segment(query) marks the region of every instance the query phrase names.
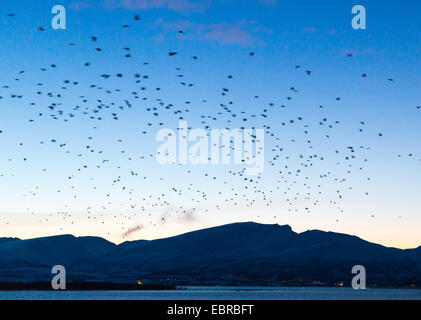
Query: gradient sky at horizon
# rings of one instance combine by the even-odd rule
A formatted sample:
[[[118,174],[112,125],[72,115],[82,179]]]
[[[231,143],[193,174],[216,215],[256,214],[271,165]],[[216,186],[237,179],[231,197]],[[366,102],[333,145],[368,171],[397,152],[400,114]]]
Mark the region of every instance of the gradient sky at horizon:
[[[0,111],[0,146],[0,235],[27,238],[65,233],[102,236],[112,241],[160,238],[191,230],[238,221],[289,224],[296,231],[319,229],[353,234],[373,242],[404,248],[421,246],[421,129],[421,89],[421,21],[421,4],[413,1],[356,1],[196,0],[164,0],[27,1],[3,1],[0,13],[0,68]],[[155,140],[159,122],[175,130],[179,116],[160,110],[158,119],[144,109],[159,105],[156,98],[175,105],[175,110],[191,109],[183,115],[192,127],[201,127],[201,115],[214,114],[218,120],[208,120],[213,128],[224,128],[229,118],[233,127],[269,126],[279,139],[265,135],[265,169],[257,186],[265,195],[244,191],[244,177],[232,176],[228,170],[239,171],[237,166],[160,166],[152,156],[158,144]],[[84,107],[95,108],[98,99],[107,104],[125,105],[128,99],[133,107],[118,111],[120,120],[114,121],[107,110],[101,122],[80,113]],[[351,9],[357,3],[367,8],[367,30],[353,30]],[[53,30],[51,8],[59,3],[67,8],[66,30]],[[233,100],[232,111],[258,115],[246,123],[225,113],[218,115],[221,103],[227,104]],[[58,109],[78,114],[66,122],[51,117]],[[300,154],[306,159],[315,154],[324,161],[312,159],[313,167],[300,167]],[[298,176],[276,176],[286,164],[291,171],[303,170]],[[134,99],[132,93],[144,85],[148,100]],[[275,166],[270,165],[276,144],[284,148]],[[150,76],[135,85],[133,73]],[[62,90],[65,78],[79,83]],[[123,233],[141,225],[128,238],[122,238]],[[256,201],[252,207],[241,206],[253,197]],[[48,97],[47,92],[62,93],[62,98]],[[124,58],[124,47],[130,47],[131,58]],[[62,102],[54,111],[48,109],[52,102]],[[86,145],[104,153],[87,153]],[[184,191],[181,196],[171,191],[172,186]],[[221,96],[221,88],[230,88],[227,96]],[[267,119],[260,116],[263,109],[269,109]],[[311,186],[311,199],[306,199],[307,186]],[[195,85],[191,87],[179,85],[182,80]],[[84,105],[80,100],[82,94],[89,101]],[[112,75],[109,80],[100,78],[105,73]],[[108,95],[103,90],[122,90]],[[83,106],[80,111],[72,111],[75,105]],[[194,207],[197,214],[185,216]],[[347,146],[354,146],[355,152],[350,154]],[[137,14],[142,18],[138,22],[132,18]],[[105,89],[90,88],[92,83]],[[177,51],[177,55],[170,57],[169,51]],[[306,124],[310,135],[303,134]],[[293,206],[287,204],[296,195]],[[356,159],[344,160],[354,154]],[[203,190],[209,197],[201,198]],[[23,98],[11,98],[12,93]]]

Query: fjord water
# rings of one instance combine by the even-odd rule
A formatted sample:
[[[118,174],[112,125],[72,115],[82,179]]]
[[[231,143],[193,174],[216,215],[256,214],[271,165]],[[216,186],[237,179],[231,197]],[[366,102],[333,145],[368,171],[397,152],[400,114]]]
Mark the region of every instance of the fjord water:
[[[179,290],[139,291],[72,291],[68,290],[62,291],[0,291],[0,300],[421,300],[421,289],[377,289],[355,290],[351,288],[331,287],[223,287],[183,287]]]

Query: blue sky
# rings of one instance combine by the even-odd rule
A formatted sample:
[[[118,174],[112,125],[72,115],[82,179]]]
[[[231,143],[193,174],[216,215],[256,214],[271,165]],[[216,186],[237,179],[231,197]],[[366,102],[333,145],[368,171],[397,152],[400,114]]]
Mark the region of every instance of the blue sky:
[[[1,235],[25,238],[63,233],[102,236],[116,242],[124,241],[123,233],[139,226],[127,239],[157,238],[199,228],[237,221],[290,224],[297,232],[315,228],[355,234],[371,241],[401,247],[415,247],[421,244],[421,226],[419,190],[421,186],[420,111],[421,29],[419,19],[421,5],[414,1],[363,1],[280,1],[272,0],[222,1],[158,0],[70,1],[4,2],[1,10],[0,33],[1,98],[0,141],[3,151],[0,157]],[[161,127],[176,129],[180,114],[194,128],[203,127],[204,115],[210,128],[265,127],[265,172],[251,183],[235,173],[243,169],[236,166],[160,166],[154,156],[157,145],[155,135]],[[353,30],[351,8],[356,4],[365,5],[367,12],[367,30]],[[51,8],[59,3],[66,8],[66,30],[53,30]],[[91,112],[101,103],[105,106],[97,115]],[[155,118],[149,109],[156,108],[159,116]],[[135,83],[134,73],[139,73],[141,82]],[[229,107],[232,112],[227,114],[221,104]],[[229,92],[222,97],[222,88],[229,88]],[[103,120],[89,118],[100,114]],[[118,113],[118,120],[114,120],[111,113]],[[178,52],[172,58],[167,52]]]

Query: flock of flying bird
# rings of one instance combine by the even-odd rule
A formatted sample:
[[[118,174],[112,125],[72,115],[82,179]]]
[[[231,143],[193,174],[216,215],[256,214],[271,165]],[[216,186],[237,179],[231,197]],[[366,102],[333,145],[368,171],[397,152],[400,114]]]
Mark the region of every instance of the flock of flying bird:
[[[69,156],[69,163],[74,166],[73,172],[66,172],[63,178],[56,177],[58,193],[69,192],[68,203],[54,213],[40,216],[37,222],[42,223],[58,217],[62,223],[79,223],[72,210],[73,203],[80,201],[79,188],[85,192],[87,185],[85,178],[89,178],[89,186],[93,192],[101,192],[101,206],[87,203],[83,214],[95,223],[105,224],[108,218],[120,227],[122,237],[127,237],[147,226],[163,225],[169,219],[187,222],[214,210],[223,211],[233,207],[248,207],[256,210],[256,218],[261,218],[262,207],[271,207],[297,214],[309,214],[326,199],[338,214],[337,222],[344,211],[342,200],[348,190],[352,190],[352,173],[364,170],[371,147],[363,145],[355,146],[339,146],[327,155],[324,150],[317,151],[316,146],[335,135],[334,129],[340,130],[341,121],[329,119],[323,116],[315,122],[308,120],[301,113],[288,119],[282,115],[282,111],[289,108],[299,90],[295,85],[288,88],[289,93],[284,102],[265,101],[258,95],[251,95],[251,101],[261,107],[241,109],[237,107],[230,93],[230,84],[236,76],[226,73],[223,87],[213,97],[204,97],[200,101],[188,100],[182,104],[170,101],[171,93],[160,87],[150,88],[147,61],[139,65],[144,70],[130,74],[105,72],[97,75],[100,83],[87,83],[83,80],[62,79],[60,88],[49,88],[47,83],[39,82],[32,85],[34,91],[29,104],[33,116],[27,120],[32,126],[46,117],[51,121],[63,121],[71,126],[74,119],[84,118],[89,121],[91,134],[76,147],[53,137],[40,141],[40,145],[53,145],[57,150]],[[94,131],[99,131],[104,121],[125,121],[132,116],[133,109],[141,113],[138,135],[145,140],[154,141],[156,132],[162,128],[171,127],[180,120],[199,121],[202,128],[208,131],[213,128],[220,128],[222,122],[226,129],[239,128],[265,129],[265,157],[266,169],[269,175],[247,176],[243,166],[218,167],[217,171],[209,166],[196,166],[186,165],[174,166],[175,177],[160,172],[162,168],[156,163],[154,172],[148,167],[155,156],[155,150],[137,154],[129,154],[129,150],[123,150],[124,139],[118,137],[114,141],[116,148],[121,148],[118,160],[98,144]],[[4,105],[18,105],[28,93],[15,92],[14,85],[1,85],[0,102]],[[195,83],[189,81],[180,66],[175,69],[176,86],[194,91]],[[82,85],[84,93],[87,88],[93,93],[77,95],[78,104],[70,106],[66,101],[67,91],[76,92]],[[41,72],[49,73],[55,85],[57,80],[53,72],[61,66],[55,62],[40,68]],[[100,54],[104,49],[99,36],[90,36],[93,50]],[[95,184],[93,169],[100,170],[102,178],[109,182],[106,189],[102,183]],[[40,191],[40,185],[36,185],[22,195],[36,198]],[[297,138],[286,141],[285,135],[279,133],[283,128],[297,134]],[[132,48],[123,46],[123,59],[133,59]],[[106,87],[109,79],[120,81],[123,89]],[[311,139],[312,131],[325,132],[316,143]],[[328,158],[336,163],[337,168],[329,168],[322,164]],[[23,81],[27,71],[19,70],[15,82]],[[121,211],[113,205],[121,200],[121,193],[125,198]],[[364,133],[366,122],[361,120],[358,124],[358,131]],[[81,67],[85,71],[93,64],[87,60]],[[110,166],[122,173],[111,177]],[[201,61],[197,55],[191,55],[192,64]],[[303,77],[312,77],[312,71],[304,69]],[[271,119],[277,119],[278,129],[269,124]],[[175,50],[167,53],[169,59],[179,54]],[[136,14],[133,18],[134,23],[140,23],[140,16]],[[335,186],[334,195],[324,185]],[[27,213],[37,216],[37,212],[27,207]],[[41,171],[48,175],[48,161]],[[120,195],[114,201],[111,189]],[[398,157],[416,157],[412,153],[407,155],[399,154]],[[333,102],[340,103],[341,97],[332,97]],[[0,135],[8,135],[7,131],[0,128]],[[300,72],[303,68],[296,64],[293,68]],[[249,59],[253,59],[255,52],[248,52]],[[30,162],[32,158],[28,156],[20,160]],[[39,27],[38,32],[45,32],[45,27]],[[158,191],[151,190],[150,185],[155,185]],[[147,170],[142,170],[142,163],[146,164]],[[379,138],[383,137],[383,132],[377,132]],[[352,52],[344,58],[353,58]],[[21,142],[18,147],[23,148],[26,144]],[[298,145],[299,153],[296,147],[288,149],[292,145]],[[322,109],[327,106],[319,105],[316,109]],[[126,23],[120,28],[130,28]],[[0,172],[0,178],[5,176],[5,172]],[[68,43],[73,48],[77,43]],[[180,182],[178,173],[184,178]],[[96,166],[88,166],[93,161]],[[12,12],[8,17],[13,18]],[[366,78],[365,72],[361,77]]]

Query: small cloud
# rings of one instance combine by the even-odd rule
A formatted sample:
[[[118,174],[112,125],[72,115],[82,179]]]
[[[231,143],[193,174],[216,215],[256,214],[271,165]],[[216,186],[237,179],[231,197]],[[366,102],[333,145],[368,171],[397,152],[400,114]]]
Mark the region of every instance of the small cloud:
[[[124,8],[130,10],[163,9],[182,12],[185,11],[202,11],[209,7],[211,3],[210,0],[105,0],[103,3],[103,7],[110,9],[111,8]]]
[[[196,221],[197,219],[197,213],[199,213],[205,207],[196,207],[185,209],[181,207],[177,209],[176,207],[170,206],[162,213],[159,219],[159,220],[158,224],[165,225],[167,221],[170,216],[174,216],[179,222],[186,223],[191,223]]]
[[[82,1],[76,1],[69,4],[68,8],[78,11],[88,9],[94,8],[93,7],[92,3],[90,3]]]
[[[305,27],[302,29],[306,32],[311,33],[316,33],[317,31],[317,29],[313,26],[311,27]]]
[[[204,37],[210,40],[216,41],[222,44],[236,44],[247,45],[251,44],[255,42],[254,38],[251,35],[249,31],[243,28],[237,23],[234,24],[230,23],[222,22],[211,26],[209,31],[204,34]]]
[[[121,8],[129,10],[137,10],[160,9],[181,12],[202,12],[214,5],[226,2],[226,0],[102,0],[102,4],[99,0],[96,4],[91,2],[81,1],[74,1],[68,7],[77,11],[99,7],[107,9],[116,9]],[[278,0],[247,0],[265,6],[275,6],[278,4]]]
[[[161,27],[164,33],[172,33],[178,30],[184,30],[182,38],[193,40],[203,40],[215,42],[225,45],[254,45],[263,42],[258,39],[257,34],[264,33],[269,33],[269,30],[263,29],[259,27],[256,21],[218,22],[220,23],[206,24],[193,22],[184,20],[169,22],[165,22],[159,19],[155,23],[155,27]],[[163,40],[163,34],[161,33],[157,39]]]
[[[168,0],[167,4],[167,8],[170,10],[181,11],[187,11],[185,10],[192,11],[202,11],[209,7],[210,5],[210,1],[198,1],[178,0]]]
[[[278,0],[258,0],[256,1],[263,5],[274,6],[278,4]]]
[[[346,56],[347,55],[352,54],[352,56],[369,55],[374,54],[377,52],[373,49],[369,48],[367,49],[358,50],[350,49],[345,49],[340,51],[340,55],[342,56]]]
[[[190,222],[194,222],[196,220],[196,216],[195,215],[197,212],[195,208],[189,210],[187,210],[183,218],[185,220],[183,221]]]
[[[171,207],[170,207],[166,209],[160,217],[159,222],[161,225],[165,225],[169,216],[172,211],[175,211],[175,208]]]

